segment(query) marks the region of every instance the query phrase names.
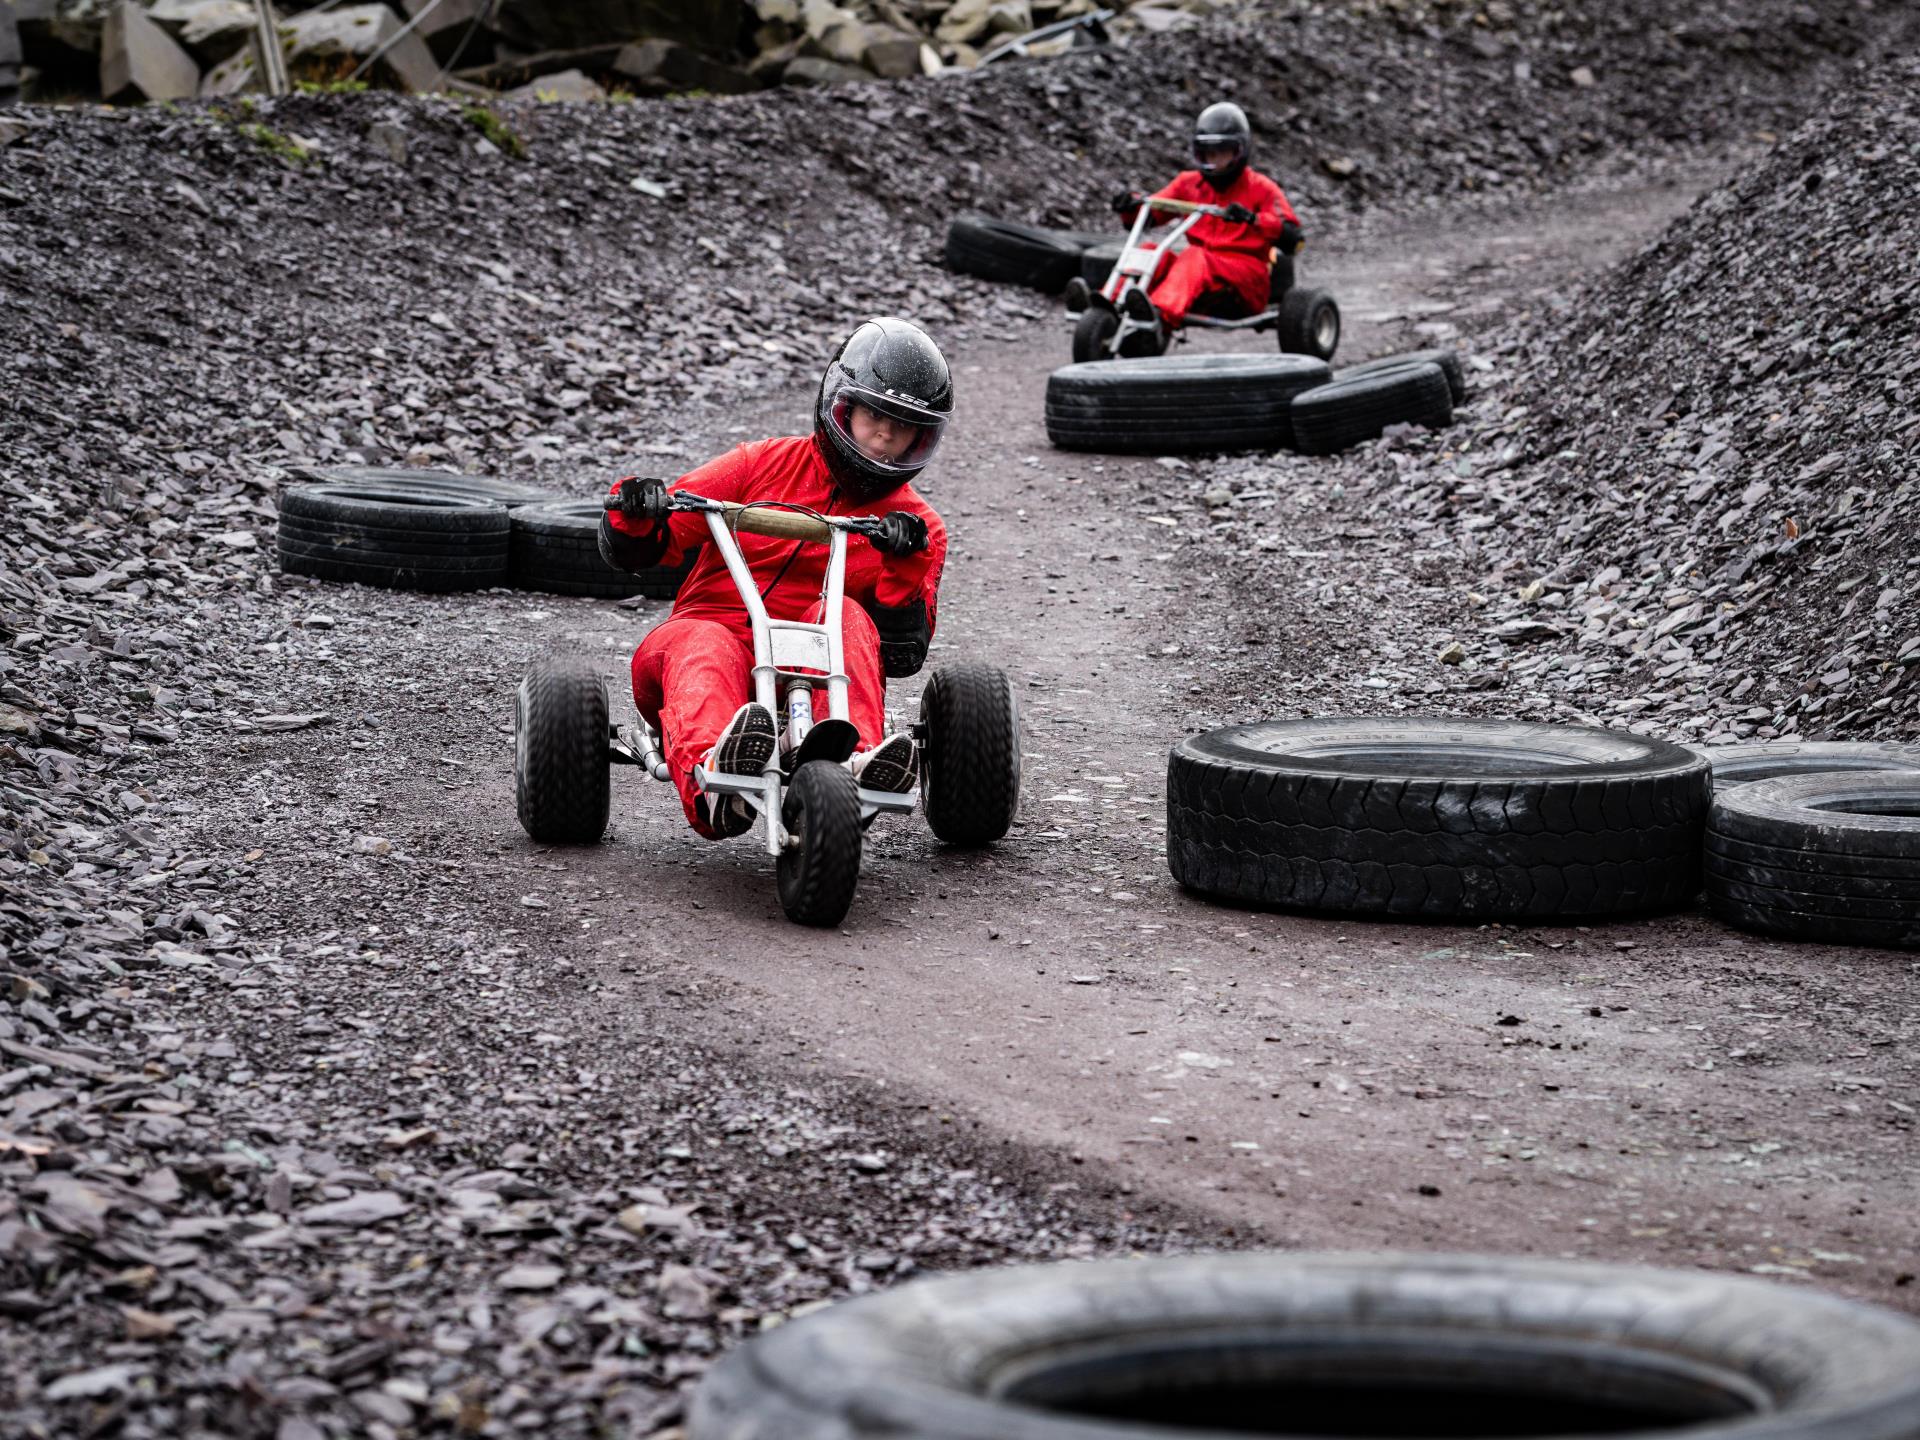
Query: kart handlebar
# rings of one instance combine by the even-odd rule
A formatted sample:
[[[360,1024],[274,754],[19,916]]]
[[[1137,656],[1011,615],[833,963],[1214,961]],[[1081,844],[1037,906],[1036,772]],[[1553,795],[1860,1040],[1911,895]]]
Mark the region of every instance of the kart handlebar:
[[[1202,203],[1148,197],[1143,203],[1153,209],[1178,214],[1198,214],[1212,216],[1218,218],[1225,218],[1225,207]]]
[[[773,537],[826,543],[835,529],[870,535],[881,522],[880,517],[825,517],[777,506],[742,504],[715,500],[681,491],[669,494],[670,508],[677,511],[721,514],[731,529]],[[603,508],[612,511],[618,510],[618,499],[609,495]]]
[[[830,539],[833,526],[827,519],[796,511],[764,506],[743,505],[731,502],[713,502],[704,505],[681,507],[712,512],[717,506],[731,529],[772,537],[824,543]]]

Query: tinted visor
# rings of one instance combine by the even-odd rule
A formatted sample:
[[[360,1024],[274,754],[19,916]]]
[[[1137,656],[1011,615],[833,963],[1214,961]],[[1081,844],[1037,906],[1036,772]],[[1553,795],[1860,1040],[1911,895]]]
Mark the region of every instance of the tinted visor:
[[[872,390],[845,381],[829,399],[828,420],[846,443],[874,468],[910,476],[928,463],[938,447],[948,416],[920,406],[907,397]]]
[[[1193,148],[1193,158],[1196,166],[1204,172],[1211,172],[1226,168],[1244,158],[1247,144],[1240,136],[1203,134],[1195,137]]]

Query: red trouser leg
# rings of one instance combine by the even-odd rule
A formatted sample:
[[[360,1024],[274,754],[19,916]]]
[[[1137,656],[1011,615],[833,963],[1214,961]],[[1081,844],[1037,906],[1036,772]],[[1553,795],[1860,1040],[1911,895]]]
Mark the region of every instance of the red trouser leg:
[[[664,753],[690,823],[701,834],[714,839],[715,833],[702,817],[692,774],[739,707],[751,698],[752,649],[749,637],[718,621],[692,618],[668,619],[649,632],[632,659],[634,701],[641,716],[661,734]]]
[[[1237,252],[1208,250],[1191,245],[1173,259],[1164,276],[1149,294],[1164,323],[1177,327],[1201,299],[1211,293],[1226,291],[1238,295],[1252,314],[1264,309],[1268,300],[1268,269],[1260,257]]]
[[[633,658],[632,673],[636,709],[661,735],[665,756],[689,821],[698,832],[713,839],[715,833],[701,816],[692,774],[740,706],[751,699],[752,635],[742,619],[740,630],[714,620],[692,618],[668,619],[647,635]],[[850,600],[843,605],[843,663],[849,679],[849,717],[860,734],[860,750],[871,749],[885,737],[884,680],[877,630],[865,609]],[[815,700],[815,718],[826,718],[826,697],[823,685]],[[817,623],[823,614],[817,606],[806,618]]]

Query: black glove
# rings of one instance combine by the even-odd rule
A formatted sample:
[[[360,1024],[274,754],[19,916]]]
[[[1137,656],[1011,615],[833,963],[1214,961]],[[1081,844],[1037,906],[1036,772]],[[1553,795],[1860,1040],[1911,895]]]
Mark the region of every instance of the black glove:
[[[1112,207],[1115,212],[1123,215],[1138,208],[1143,203],[1144,197],[1141,192],[1129,190],[1116,193],[1112,200]]]
[[[658,522],[666,518],[670,512],[670,504],[666,482],[656,478],[625,477],[619,482],[613,508],[626,515]]]
[[[1254,223],[1257,218],[1256,212],[1241,204],[1233,203],[1225,207],[1224,218],[1227,222],[1245,225]]]
[[[883,517],[876,529],[869,537],[875,547],[890,555],[905,556],[924,550],[929,542],[928,529],[920,517],[910,512],[894,511]]]
[[[1304,243],[1304,232],[1298,224],[1292,221],[1285,221],[1282,225],[1279,238],[1278,247],[1284,254],[1291,255],[1297,253]]]

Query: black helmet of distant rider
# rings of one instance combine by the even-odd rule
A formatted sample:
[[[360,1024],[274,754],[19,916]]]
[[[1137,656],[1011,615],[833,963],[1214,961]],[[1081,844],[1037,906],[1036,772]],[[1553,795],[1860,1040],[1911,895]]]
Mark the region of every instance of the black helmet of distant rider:
[[[1218,102],[1207,107],[1199,116],[1195,126],[1191,156],[1193,163],[1205,180],[1216,190],[1225,190],[1237,180],[1250,161],[1251,132],[1247,116],[1239,106],[1230,102]]]
[[[932,461],[952,412],[953,391],[949,367],[937,346],[918,326],[898,317],[876,317],[863,322],[840,347],[826,367],[816,405],[815,436],[827,465],[838,484],[860,503],[873,503],[913,480]],[[856,418],[866,430],[881,419],[894,437],[889,456],[855,439]],[[898,434],[905,427],[904,444]]]

